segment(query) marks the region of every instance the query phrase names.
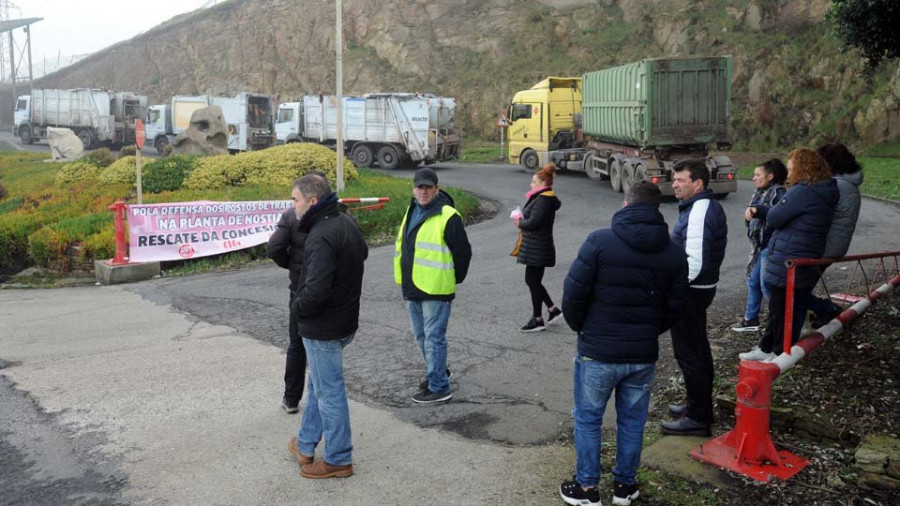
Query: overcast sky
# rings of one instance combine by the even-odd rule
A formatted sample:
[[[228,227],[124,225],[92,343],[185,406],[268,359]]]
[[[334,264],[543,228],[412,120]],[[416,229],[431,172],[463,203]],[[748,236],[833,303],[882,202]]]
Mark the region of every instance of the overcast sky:
[[[19,7],[9,9],[9,19],[42,17],[44,19],[32,25],[32,58],[35,77],[42,75],[46,56],[48,72],[55,69],[58,55],[61,51],[64,58],[98,51],[123,40],[127,40],[179,14],[194,10],[206,4],[208,0],[154,0],[150,1],[118,0],[10,0],[11,4]],[[21,28],[15,31],[16,45],[24,47],[25,35]],[[27,75],[27,67],[18,64],[19,75]]]

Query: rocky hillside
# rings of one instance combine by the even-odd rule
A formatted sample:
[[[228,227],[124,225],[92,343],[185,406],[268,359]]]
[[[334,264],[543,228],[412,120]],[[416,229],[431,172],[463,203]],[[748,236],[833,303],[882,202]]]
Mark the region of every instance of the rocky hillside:
[[[494,118],[517,90],[526,88],[548,75],[572,75],[650,57],[731,54],[734,58],[734,121],[736,146],[756,150],[839,138],[858,144],[876,145],[900,137],[900,62],[887,63],[871,82],[861,77],[862,63],[854,52],[840,53],[838,41],[831,37],[822,22],[829,0],[344,0],[344,92],[417,91],[453,96],[461,102],[467,137],[495,138]],[[334,87],[334,2],[310,0],[232,0],[206,10],[186,14],[39,81],[39,87],[103,87],[147,93],[155,103],[177,94],[232,94],[242,90],[275,94],[282,100]]]

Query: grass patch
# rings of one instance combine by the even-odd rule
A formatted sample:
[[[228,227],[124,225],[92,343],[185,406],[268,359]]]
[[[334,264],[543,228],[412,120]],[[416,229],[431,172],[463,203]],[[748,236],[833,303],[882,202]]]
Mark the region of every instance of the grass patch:
[[[864,181],[860,188],[862,194],[893,200],[900,200],[900,158],[890,158],[869,156],[857,158],[863,167]],[[744,178],[752,177],[755,165],[746,165],[738,168],[738,176]]]
[[[505,162],[505,160],[498,145],[493,147],[487,146],[467,147],[463,147],[459,161],[463,163],[492,163]]]

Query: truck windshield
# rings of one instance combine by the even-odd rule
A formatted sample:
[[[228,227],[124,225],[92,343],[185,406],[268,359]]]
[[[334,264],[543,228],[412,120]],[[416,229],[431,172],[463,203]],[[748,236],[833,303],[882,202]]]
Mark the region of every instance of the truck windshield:
[[[157,122],[160,118],[160,110],[156,109],[155,109],[148,111],[148,116],[147,121],[149,124],[153,124]]]
[[[279,109],[278,114],[277,122],[282,123],[292,121],[294,116],[294,110],[287,108]]]
[[[23,99],[21,99],[17,101],[16,110],[20,110],[18,111],[25,110],[27,107],[27,101]]]

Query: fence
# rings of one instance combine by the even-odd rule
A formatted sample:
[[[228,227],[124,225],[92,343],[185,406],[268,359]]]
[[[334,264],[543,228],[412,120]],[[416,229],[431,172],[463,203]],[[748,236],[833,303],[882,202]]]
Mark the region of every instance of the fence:
[[[838,259],[788,259],[785,313],[784,352],[771,362],[741,361],[736,389],[735,428],[691,451],[692,458],[734,471],[759,481],[766,482],[775,477],[785,480],[800,472],[809,462],[804,458],[776,449],[769,435],[770,412],[773,381],[863,313],[875,302],[893,291],[900,283],[900,251],[842,257]],[[794,301],[793,291],[796,269],[803,266],[819,266],[856,261],[856,268],[848,284],[848,293],[858,272],[862,270],[865,281],[865,297],[856,297],[840,294],[836,299],[854,303],[829,322],[792,346],[792,317]],[[876,259],[881,261],[871,282],[862,267],[861,261]],[[885,283],[874,288],[880,272]],[[890,273],[885,259],[893,258],[893,265]]]

